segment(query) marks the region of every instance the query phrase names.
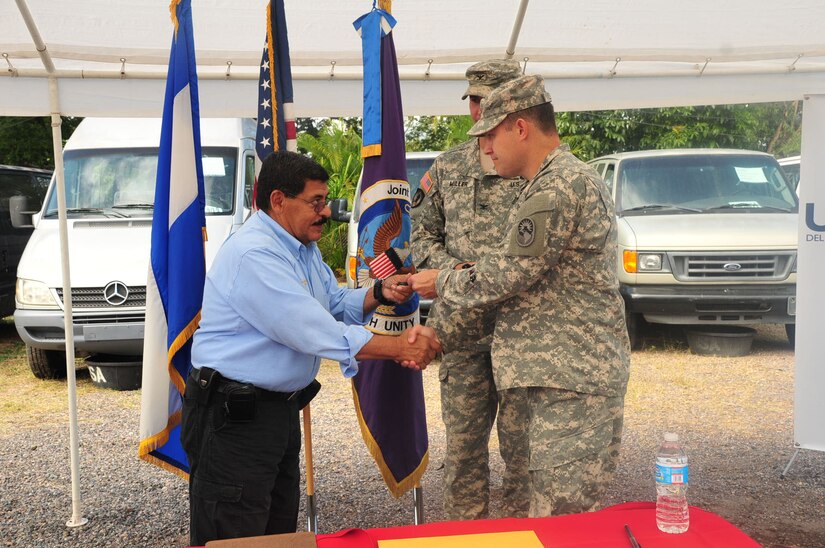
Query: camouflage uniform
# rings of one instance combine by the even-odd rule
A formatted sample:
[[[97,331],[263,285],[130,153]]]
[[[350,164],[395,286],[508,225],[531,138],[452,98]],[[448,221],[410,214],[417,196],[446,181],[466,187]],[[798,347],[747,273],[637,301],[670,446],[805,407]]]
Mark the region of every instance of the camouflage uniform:
[[[446,453],[444,461],[445,491],[445,511],[449,520],[485,518],[488,514],[489,487],[488,444],[498,405],[491,367],[490,348],[495,309],[482,307],[457,313],[444,303],[435,301],[427,323],[436,330],[445,347],[439,371],[443,420],[446,432]],[[474,138],[438,156],[425,178],[426,182],[414,197],[412,213],[412,249],[417,268],[451,269],[460,263],[478,260],[499,245],[506,233],[505,220],[523,185],[522,179],[501,179],[492,168],[486,172],[482,166],[478,139]],[[466,95],[488,96],[494,84],[518,77],[521,71],[515,61],[490,61],[475,64],[466,72],[470,82]],[[520,470],[508,469],[504,477],[522,478],[526,473],[526,461]],[[515,499],[526,501],[526,489]],[[508,442],[501,441],[502,452]],[[506,515],[514,511],[505,507]],[[526,505],[521,513],[526,515]]]
[[[561,145],[549,152],[535,177],[525,185],[508,219],[508,234],[502,246],[478,260],[474,268],[461,271],[442,270],[435,282],[439,297],[451,307],[466,309],[497,305],[492,348],[493,372],[500,399],[500,428],[526,428],[529,441],[528,459],[530,474],[530,516],[586,511],[597,506],[615,470],[622,430],[623,402],[629,371],[629,346],[616,270],[616,222],[611,195],[596,172],[571,154],[567,145]],[[539,76],[523,77],[501,87],[484,102],[481,121],[470,131],[481,135],[500,124],[507,114],[550,101]]]

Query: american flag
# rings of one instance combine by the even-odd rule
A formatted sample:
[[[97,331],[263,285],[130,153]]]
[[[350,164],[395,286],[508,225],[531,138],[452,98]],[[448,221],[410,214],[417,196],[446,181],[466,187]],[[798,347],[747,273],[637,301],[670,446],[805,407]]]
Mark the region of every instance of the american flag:
[[[257,156],[261,161],[274,151],[283,150],[297,151],[296,130],[293,109],[293,91],[285,11],[283,0],[272,0],[267,6],[266,38],[260,68],[256,146]]]
[[[390,248],[370,262],[369,269],[377,279],[384,279],[396,273],[399,269],[403,267],[403,263],[398,255],[393,248]]]

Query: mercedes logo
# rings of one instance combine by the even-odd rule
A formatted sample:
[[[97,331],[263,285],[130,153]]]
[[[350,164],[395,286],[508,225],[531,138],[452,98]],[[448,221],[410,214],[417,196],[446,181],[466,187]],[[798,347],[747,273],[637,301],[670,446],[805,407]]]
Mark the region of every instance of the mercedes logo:
[[[742,268],[741,264],[737,263],[727,263],[723,265],[723,269],[729,272],[734,272],[738,271]]]
[[[123,283],[118,281],[114,281],[105,286],[103,292],[103,296],[107,303],[114,306],[119,306],[126,302],[129,292],[128,287]]]

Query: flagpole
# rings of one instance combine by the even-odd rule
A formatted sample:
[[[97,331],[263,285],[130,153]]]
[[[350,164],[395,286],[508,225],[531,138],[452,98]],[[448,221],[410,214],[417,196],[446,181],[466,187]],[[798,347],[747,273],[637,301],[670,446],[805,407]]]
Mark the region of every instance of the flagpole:
[[[419,525],[424,523],[424,515],[423,492],[421,485],[418,482],[413,489],[414,515],[414,525]]]
[[[312,454],[311,421],[310,403],[302,411],[303,417],[303,421],[306,473],[307,495],[306,513],[307,517],[307,530],[318,535],[317,510],[314,491],[314,470]]]

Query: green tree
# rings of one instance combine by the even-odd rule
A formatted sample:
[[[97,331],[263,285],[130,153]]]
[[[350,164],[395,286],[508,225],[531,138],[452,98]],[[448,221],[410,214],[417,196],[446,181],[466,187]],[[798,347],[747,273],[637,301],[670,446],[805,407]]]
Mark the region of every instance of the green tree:
[[[0,117],[0,164],[54,169],[54,156],[52,138],[51,121],[50,117]],[[61,133],[64,143],[83,118],[62,117]]]
[[[801,110],[799,102],[774,103],[602,111],[570,112],[558,114],[557,121],[560,135],[576,154],[586,160],[605,154],[624,151],[671,148],[738,148],[768,152],[780,157],[798,153],[801,136]]]
[[[317,125],[317,135],[302,133],[298,135],[298,145],[301,150],[310,156],[327,170],[328,174],[329,199],[346,197],[352,204],[362,168],[360,124],[353,123],[352,119],[325,119]],[[347,254],[347,224],[330,221],[324,227],[323,233],[318,245],[325,260],[339,275],[343,273]]]
[[[463,142],[468,139],[467,131],[472,127],[473,121],[469,115],[462,116],[424,116],[407,118],[405,125],[406,145],[408,151],[443,151]]]

